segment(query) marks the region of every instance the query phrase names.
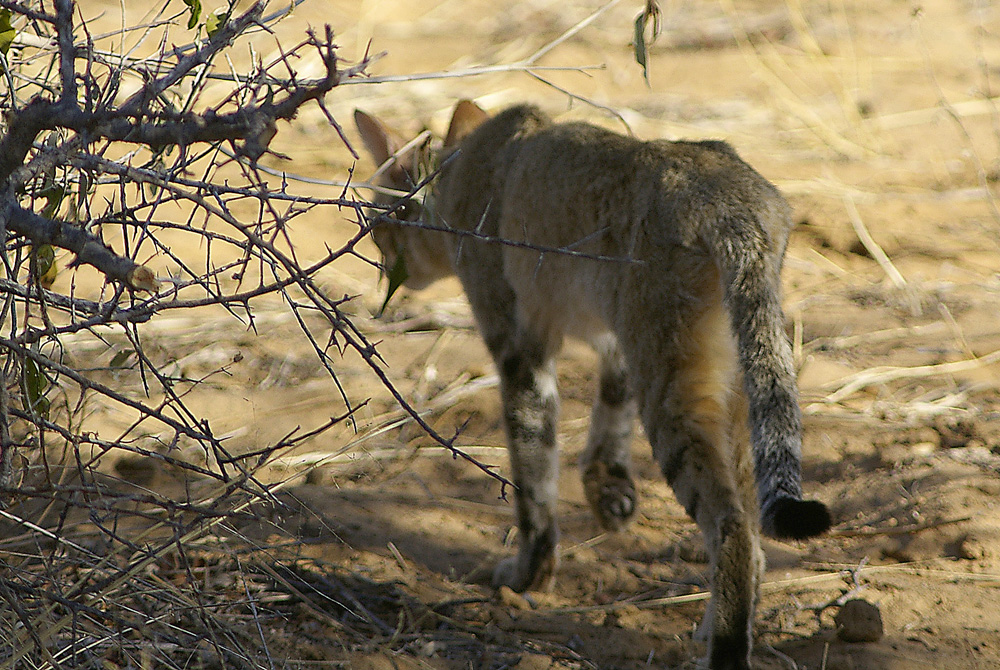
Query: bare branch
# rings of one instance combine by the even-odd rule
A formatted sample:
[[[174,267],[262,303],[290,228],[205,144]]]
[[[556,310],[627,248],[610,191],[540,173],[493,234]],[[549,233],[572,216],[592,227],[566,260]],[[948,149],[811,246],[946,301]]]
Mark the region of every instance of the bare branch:
[[[59,69],[62,88],[61,101],[66,107],[75,107],[77,103],[77,93],[75,63],[76,48],[74,44],[72,16],[74,7],[72,0],[55,0],[56,13],[56,27],[60,56]]]
[[[232,574],[251,579],[237,564],[240,549],[276,550],[270,536],[263,548],[240,525],[264,523],[285,504],[277,492],[307,471],[279,472],[275,459],[352,424],[362,406],[387,404],[443,447],[497,481],[502,496],[512,485],[496,468],[461,449],[458,432],[446,434],[398,388],[351,295],[331,291],[328,268],[349,255],[375,265],[358,246],[379,221],[364,218],[369,203],[343,187],[337,197],[322,197],[256,162],[272,151],[272,138],[312,101],[329,124],[328,138],[349,145],[325,96],[343,84],[368,81],[369,55],[345,66],[338,58],[332,27],[310,31],[282,45],[270,25],[289,9],[265,16],[258,1],[214,31],[184,32],[186,20],[201,11],[175,0],[158,4],[142,24],[95,37],[74,0],[50,0],[30,9],[17,0],[0,0],[16,27],[12,49],[0,58],[6,90],[0,97],[0,513],[0,548],[17,551],[17,566],[0,550],[0,630],[0,658],[6,663],[54,666],[103,662],[248,667],[269,656],[256,584],[241,584],[234,600],[223,602],[201,588],[211,580],[195,571],[206,547],[232,561]],[[241,424],[224,435],[204,399],[232,389],[227,379],[248,370],[253,383],[281,392],[301,380],[294,368],[305,368],[331,411],[268,438],[244,435]],[[300,216],[317,208],[355,215],[337,244],[317,249],[294,228]],[[247,338],[277,325],[289,340],[288,352],[248,354]],[[243,59],[232,47],[250,33],[264,40],[274,34],[276,55],[267,62]],[[539,71],[543,50],[524,62],[475,71]],[[379,391],[357,398],[353,378],[358,368]],[[561,253],[590,258],[576,248],[556,249],[523,245],[541,254]],[[395,622],[364,618],[381,635],[393,634]],[[295,69],[307,58],[323,72],[304,79]],[[241,626],[217,613],[238,607]],[[175,37],[186,34],[191,43],[174,47]],[[372,435],[346,440],[348,450]],[[349,376],[345,376],[344,356],[353,357]]]
[[[13,233],[26,237],[37,245],[48,244],[77,253],[76,263],[88,264],[98,269],[111,280],[118,281],[135,290],[156,291],[159,283],[152,270],[114,253],[97,238],[81,229],[64,222],[47,219],[8,201],[0,203],[0,223]]]

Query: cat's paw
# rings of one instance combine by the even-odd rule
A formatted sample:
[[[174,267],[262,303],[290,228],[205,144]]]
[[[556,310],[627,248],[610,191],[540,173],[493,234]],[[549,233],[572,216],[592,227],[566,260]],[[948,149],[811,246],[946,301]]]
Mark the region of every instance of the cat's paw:
[[[602,462],[596,461],[588,466],[583,476],[585,494],[592,510],[602,527],[611,531],[621,530],[633,519],[638,507],[638,496],[632,479],[624,469],[619,467],[610,468]]]
[[[554,554],[540,562],[537,568],[533,572],[529,567],[528,563],[519,556],[508,557],[500,561],[494,569],[492,583],[495,589],[505,586],[518,593],[531,590],[551,591],[554,585],[555,578],[556,558]]]

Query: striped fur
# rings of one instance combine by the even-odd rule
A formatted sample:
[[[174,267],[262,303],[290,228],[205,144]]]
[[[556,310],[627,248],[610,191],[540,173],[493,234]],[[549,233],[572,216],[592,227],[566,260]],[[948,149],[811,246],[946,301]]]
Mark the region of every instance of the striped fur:
[[[559,403],[553,361],[566,334],[592,342],[602,361],[590,432],[580,463],[586,497],[602,526],[616,531],[635,516],[638,502],[632,478],[629,452],[635,416],[640,418],[657,461],[680,502],[703,531],[711,563],[713,597],[700,630],[708,640],[711,668],[748,668],[757,591],[764,565],[758,533],[796,539],[826,531],[831,521],[822,503],[802,500],[800,480],[800,424],[795,376],[781,308],[779,275],[790,225],[788,207],[776,189],[721,142],[643,142],[582,123],[554,124],[534,106],[515,106],[492,118],[468,101],[458,104],[442,157],[460,152],[445,162],[423,222],[533,245],[535,249],[484,242],[388,222],[375,228],[375,237],[389,267],[403,254],[413,288],[455,271],[460,276],[485,341],[499,368],[520,535],[518,553],[497,566],[494,583],[520,590],[546,585],[556,569],[557,416]],[[359,111],[355,116],[366,145],[378,163],[386,161],[404,142],[377,120]],[[387,174],[394,188],[411,189],[413,157],[404,154]],[[537,250],[567,248],[605,261]]]

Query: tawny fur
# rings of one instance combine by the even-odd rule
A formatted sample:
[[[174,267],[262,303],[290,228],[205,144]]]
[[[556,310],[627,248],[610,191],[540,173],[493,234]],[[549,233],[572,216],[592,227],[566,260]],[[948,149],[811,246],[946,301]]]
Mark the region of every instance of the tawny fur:
[[[780,269],[790,226],[788,207],[776,189],[721,142],[644,142],[582,123],[556,124],[534,106],[516,106],[492,117],[465,100],[456,109],[445,145],[437,155],[442,167],[416,226],[389,217],[372,231],[389,268],[402,256],[410,287],[419,288],[453,272],[461,279],[484,339],[498,366],[519,526],[519,553],[497,566],[493,582],[519,590],[547,585],[556,571],[558,528],[555,516],[558,467],[556,436],[559,403],[554,358],[567,334],[591,342],[602,358],[589,438],[580,462],[586,497],[601,525],[620,530],[635,516],[638,501],[631,474],[630,447],[634,420],[640,417],[656,458],[679,500],[702,530],[710,558],[712,599],[700,632],[709,642],[709,662],[714,669],[750,667],[753,616],[764,563],[760,545],[760,528],[775,536],[804,537],[820,533],[830,525],[823,505],[800,498],[800,425],[795,378],[780,305]],[[409,193],[416,185],[415,153],[394,155],[405,142],[377,119],[358,111],[355,117],[364,142],[377,163],[394,162],[384,173],[384,184]],[[420,210],[413,199],[404,211]],[[439,231],[475,232],[475,237]]]

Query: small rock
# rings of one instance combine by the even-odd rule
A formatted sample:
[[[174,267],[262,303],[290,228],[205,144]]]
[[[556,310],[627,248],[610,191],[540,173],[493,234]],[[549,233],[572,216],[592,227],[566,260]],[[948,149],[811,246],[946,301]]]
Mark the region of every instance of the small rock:
[[[965,534],[958,542],[956,554],[960,558],[966,560],[981,560],[987,557],[989,554],[986,543],[983,542],[973,534]]]
[[[837,634],[839,638],[847,642],[873,642],[879,640],[884,634],[883,624],[879,606],[861,599],[853,599],[846,602],[837,613],[834,620],[837,627]]]

